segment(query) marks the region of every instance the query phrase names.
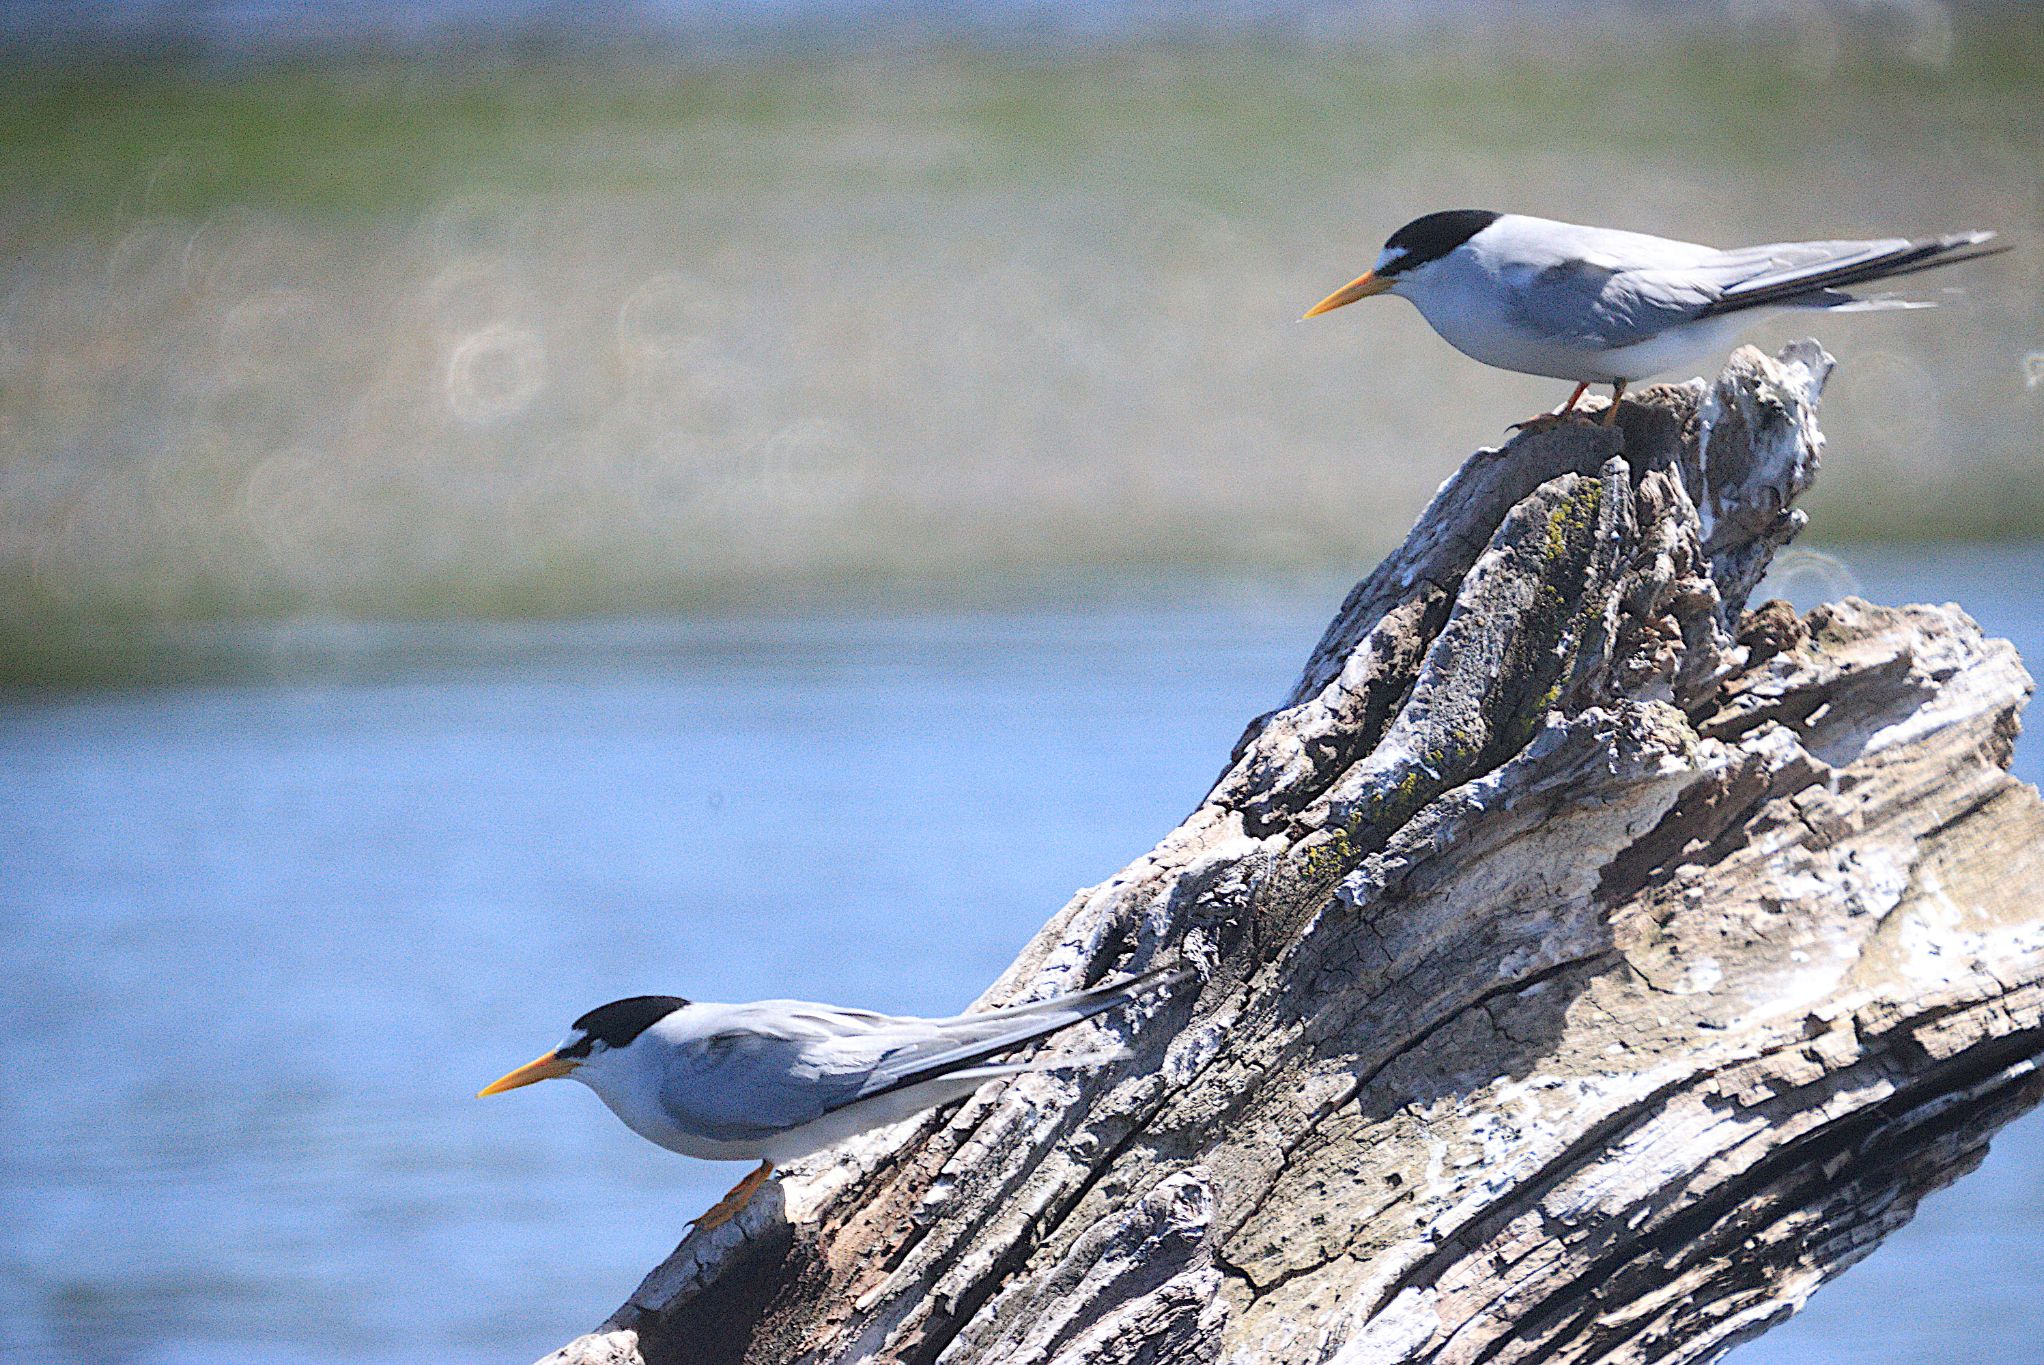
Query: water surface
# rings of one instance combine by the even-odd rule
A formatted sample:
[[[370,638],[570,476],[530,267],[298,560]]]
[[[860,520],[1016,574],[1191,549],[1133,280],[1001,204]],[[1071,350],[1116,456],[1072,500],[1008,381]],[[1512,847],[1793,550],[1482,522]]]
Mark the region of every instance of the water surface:
[[[645,991],[713,998],[806,995],[900,1011],[952,1011],[971,1000],[1066,897],[1140,854],[1197,802],[1245,720],[1280,697],[1340,595],[1330,584],[973,614],[247,632],[213,643],[236,661],[213,681],[149,689],[14,695],[0,705],[0,915],[9,945],[0,984],[9,1073],[0,1120],[0,1356],[20,1362],[474,1362],[530,1359],[602,1318],[738,1171],[670,1156],[630,1136],[580,1087],[542,1087],[478,1103],[477,1086],[548,1046],[592,1003]],[[2012,1128],[1982,1171],[1929,1202],[1920,1220],[1742,1362],[2030,1360],[2044,1316],[2044,1123]],[[2033,658],[2044,657],[2044,610],[2032,592],[2044,551],[1799,560],[1786,585],[1805,601],[1857,585],[1881,601],[1957,598]],[[2017,770],[2034,781],[2044,752],[2026,739]]]

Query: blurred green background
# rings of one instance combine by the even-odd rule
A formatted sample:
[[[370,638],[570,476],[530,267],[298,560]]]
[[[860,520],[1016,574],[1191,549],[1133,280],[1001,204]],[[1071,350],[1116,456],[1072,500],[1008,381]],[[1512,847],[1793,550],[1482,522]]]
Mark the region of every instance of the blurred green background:
[[[7,29],[0,146],[0,682],[61,682],[161,671],[165,644],[196,623],[254,618],[524,617],[1006,599],[1154,572],[1263,577],[1355,571],[1393,540],[1463,454],[1564,395],[1562,385],[1485,370],[1451,351],[1395,300],[1296,326],[1300,309],[1368,264],[1387,233],[1426,209],[1479,204],[1718,242],[1998,227],[2018,248],[1994,263],[1920,281],[1936,313],[1768,321],[1753,334],[1764,345],[1814,330],[1843,360],[1826,406],[1828,467],[1811,503],[1820,540],[2033,537],[2043,532],[2044,7],[1745,3],[1704,6],[1478,6],[1431,21],[1404,11],[1067,8],[1092,26],[989,5],[977,25],[827,6],[589,32],[554,9],[478,31],[460,5],[443,31],[249,42],[169,13],[121,34],[16,16]]]

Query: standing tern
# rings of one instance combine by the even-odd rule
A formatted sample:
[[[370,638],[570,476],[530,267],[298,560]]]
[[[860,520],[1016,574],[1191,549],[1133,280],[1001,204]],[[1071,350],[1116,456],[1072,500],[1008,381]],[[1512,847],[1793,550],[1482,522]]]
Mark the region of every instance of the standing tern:
[[[1615,392],[1603,423],[1611,425],[1627,383],[1707,360],[1726,349],[1760,309],[1796,308],[1855,311],[1933,306],[1899,299],[1859,299],[1845,289],[1997,253],[1992,232],[1970,231],[1933,238],[1788,242],[1725,250],[1682,241],[1485,210],[1465,209],[1428,213],[1391,235],[1373,267],[1305,312],[1307,319],[1379,293],[1393,293],[1411,301],[1443,340],[1478,361],[1500,368],[1577,382],[1563,407],[1520,426],[1542,429],[1568,420],[1591,383],[1611,384]]]
[[[658,1146],[704,1160],[757,1160],[760,1164],[695,1223],[709,1229],[731,1220],[778,1166],[865,1132],[968,1096],[987,1080],[1023,1072],[1091,1066],[1124,1057],[1118,1050],[1001,1061],[1032,1042],[1191,976],[1185,969],[1168,967],[1048,1000],[940,1019],[894,1016],[790,999],[723,1005],[665,996],[633,997],[604,1005],[578,1018],[563,1044],[483,1088],[481,1098],[556,1077],[572,1077],[588,1085],[629,1128]]]

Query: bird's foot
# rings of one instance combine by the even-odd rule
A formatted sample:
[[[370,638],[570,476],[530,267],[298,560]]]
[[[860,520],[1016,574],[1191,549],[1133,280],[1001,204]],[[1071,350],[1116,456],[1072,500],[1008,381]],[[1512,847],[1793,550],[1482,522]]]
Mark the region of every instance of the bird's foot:
[[[691,1221],[690,1226],[705,1231],[713,1230],[732,1220],[749,1202],[773,1171],[773,1164],[763,1160],[759,1167],[747,1175],[713,1206],[703,1214]]]
[[[1595,419],[1588,414],[1579,410],[1571,410],[1564,412],[1549,412],[1511,425],[1506,429],[1512,432],[1526,434],[1549,431],[1569,424],[1586,425],[1593,424]]]
[[[1609,406],[1605,411],[1601,425],[1607,428],[1614,427],[1620,405],[1628,386],[1627,381],[1614,381],[1612,397]]]

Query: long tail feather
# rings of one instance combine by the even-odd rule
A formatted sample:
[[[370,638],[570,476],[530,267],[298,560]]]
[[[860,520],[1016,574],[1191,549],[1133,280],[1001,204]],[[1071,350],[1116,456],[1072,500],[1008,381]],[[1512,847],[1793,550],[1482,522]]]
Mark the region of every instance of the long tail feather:
[[[965,1073],[999,1057],[1157,989],[1183,981],[1193,975],[1189,968],[1176,967],[1155,970],[1031,1006],[960,1017],[954,1022],[963,1025],[1012,1020],[1013,1026],[988,1037],[983,1034],[954,1048],[918,1058],[910,1071],[892,1072],[884,1068],[875,1072],[873,1086],[855,1097],[863,1101],[944,1077]],[[1008,1073],[989,1071],[988,1075]]]
[[[1761,274],[1732,286],[1700,313],[1702,317],[1765,306],[1783,306],[1818,300],[1824,293],[1880,280],[1897,278],[2002,253],[2010,248],[2005,245],[1989,245],[1996,234],[1976,231],[1950,234],[1943,237],[1898,243],[1885,249],[1870,249],[1832,261]]]
[[[947,1079],[983,1079],[1042,1071],[1087,1069],[1130,1059],[1135,1054],[1128,1048],[1112,1048],[1079,1053],[1058,1054],[1021,1062],[995,1063],[966,1068],[946,1073]]]
[[[1019,1018],[1086,1006],[1097,1001],[1113,1002],[1145,993],[1151,989],[1177,983],[1192,975],[1190,969],[1179,966],[1159,968],[1064,995],[958,1017],[962,1020],[987,1021],[1008,1018]]]

